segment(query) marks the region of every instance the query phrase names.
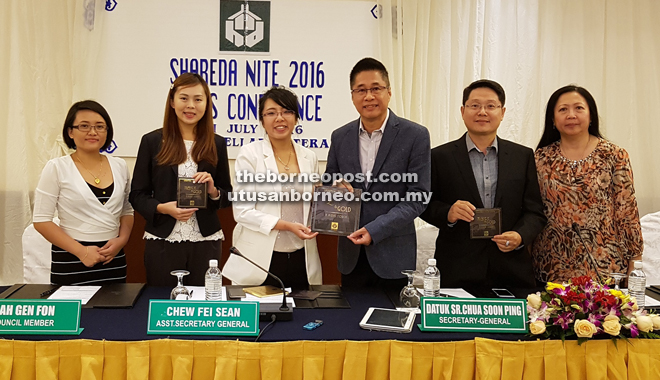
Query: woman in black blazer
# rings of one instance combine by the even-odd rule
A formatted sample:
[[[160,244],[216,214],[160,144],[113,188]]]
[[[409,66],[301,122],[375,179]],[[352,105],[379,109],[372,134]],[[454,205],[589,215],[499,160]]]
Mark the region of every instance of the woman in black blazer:
[[[169,90],[165,112],[163,128],[148,133],[142,137],[133,175],[131,191],[129,199],[134,209],[146,219],[145,236],[145,262],[148,284],[158,286],[175,286],[176,278],[170,275],[171,270],[184,269],[190,272],[185,284],[204,286],[204,277],[210,259],[220,260],[222,241],[224,237],[217,214],[217,209],[229,206],[228,193],[232,190],[225,139],[214,133],[213,126],[211,94],[208,85],[198,74],[184,73],[176,79]],[[178,178],[193,178],[194,182],[206,184],[208,196],[206,208],[177,208],[177,190]]]

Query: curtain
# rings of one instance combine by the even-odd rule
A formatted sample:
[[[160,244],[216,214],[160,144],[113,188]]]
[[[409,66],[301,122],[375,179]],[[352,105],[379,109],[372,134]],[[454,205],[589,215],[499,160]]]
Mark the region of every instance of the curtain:
[[[660,210],[660,177],[655,166],[654,145],[660,141],[660,129],[655,126],[655,109],[660,102],[660,25],[654,17],[660,13],[660,2],[655,0],[460,0],[377,0],[380,7],[379,42],[383,62],[389,70],[393,95],[391,106],[394,111],[429,128],[433,147],[460,137],[466,130],[460,114],[463,89],[474,80],[485,78],[499,82],[506,91],[506,113],[498,132],[499,136],[535,149],[541,136],[546,103],[554,90],[574,82],[588,89],[596,99],[601,123],[601,132],[606,138],[627,150],[631,157],[640,216]]]
[[[433,147],[459,137],[465,130],[459,111],[463,88],[475,79],[488,78],[500,82],[507,92],[507,111],[499,132],[499,136],[535,148],[541,134],[545,104],[553,90],[570,83],[576,83],[589,89],[596,99],[600,111],[602,131],[606,137],[627,150],[631,157],[640,216],[660,209],[660,178],[655,167],[654,144],[660,141],[660,129],[655,126],[654,110],[660,102],[660,24],[654,18],[660,11],[660,1],[654,0],[377,0],[380,8],[379,31],[380,57],[390,71],[393,93],[391,105],[394,112],[429,127]],[[0,152],[5,158],[0,164],[0,238],[3,244],[0,259],[0,285],[20,282],[22,278],[21,234],[31,220],[32,195],[45,161],[67,152],[60,136],[67,109],[73,102],[94,97],[100,45],[105,41],[102,37],[105,0],[5,0],[0,2],[0,99]],[[90,6],[95,10],[94,28],[90,31],[84,25],[85,12]]]
[[[47,160],[66,154],[68,150],[62,139],[62,126],[68,109],[74,102],[88,98],[94,95],[96,61],[99,49],[105,0],[65,0],[51,1],[29,0],[5,0],[0,3],[0,81],[0,151],[4,156],[0,166],[0,237],[2,244],[0,259],[0,285],[22,282],[23,269],[21,236],[25,227],[32,221],[32,197],[41,172]],[[85,27],[84,18],[95,10],[95,23],[92,31]]]
[[[620,340],[616,346],[611,340],[597,340],[578,345],[576,341],[541,341],[507,342],[479,338],[469,341],[454,342],[352,341],[333,341],[325,342],[303,341],[264,343],[229,341],[212,341],[162,340],[123,342],[80,340],[35,342],[0,340],[0,380],[61,379],[135,379],[228,379],[251,380],[255,379],[282,380],[348,379],[353,380],[449,380],[466,379],[493,380],[497,379],[518,380],[593,380],[656,379],[660,377],[660,341],[631,339],[628,343]]]

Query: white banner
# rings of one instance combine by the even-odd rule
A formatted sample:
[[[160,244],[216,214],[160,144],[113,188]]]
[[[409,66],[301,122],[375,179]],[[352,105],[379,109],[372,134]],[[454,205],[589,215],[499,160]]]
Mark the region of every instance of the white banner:
[[[235,158],[239,147],[264,136],[257,114],[259,96],[273,85],[287,86],[299,96],[301,119],[293,137],[302,145],[313,149],[321,160],[326,158],[332,131],[359,116],[351,103],[349,76],[352,66],[361,58],[374,55],[377,43],[377,21],[374,1],[292,0],[252,1],[116,0],[116,6],[105,14],[104,32],[105,40],[101,48],[101,73],[98,100],[108,109],[115,127],[115,142],[113,154],[121,156],[136,156],[141,135],[162,126],[167,93],[172,81],[183,72],[197,72],[206,79],[212,92],[216,132],[227,139],[230,158]],[[238,50],[250,50],[255,47],[262,51],[220,51],[232,45]]]

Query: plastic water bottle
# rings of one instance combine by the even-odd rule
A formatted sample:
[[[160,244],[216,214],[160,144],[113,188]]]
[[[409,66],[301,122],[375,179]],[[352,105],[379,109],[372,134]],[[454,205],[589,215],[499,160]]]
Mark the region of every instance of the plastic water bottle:
[[[424,273],[424,297],[440,297],[440,272],[436,266],[436,259],[430,258],[428,261],[428,266]]]
[[[205,300],[222,300],[222,275],[218,267],[218,260],[212,259],[209,263],[209,268],[205,275]]]
[[[636,298],[638,307],[641,309],[645,306],[646,275],[642,269],[643,265],[642,261],[634,261],[634,270],[630,273],[628,281],[629,295]]]

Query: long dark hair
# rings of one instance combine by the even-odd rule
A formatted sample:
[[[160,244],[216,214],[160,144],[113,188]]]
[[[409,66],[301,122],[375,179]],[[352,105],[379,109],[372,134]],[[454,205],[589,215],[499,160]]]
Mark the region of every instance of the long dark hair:
[[[159,165],[176,165],[185,162],[187,157],[184,142],[178,125],[178,121],[176,113],[171,106],[171,102],[174,98],[176,91],[180,88],[193,86],[201,84],[204,90],[207,100],[206,109],[204,114],[195,127],[195,143],[192,148],[191,157],[197,163],[205,160],[214,166],[217,165],[217,151],[215,143],[213,116],[213,107],[211,95],[208,85],[200,75],[193,73],[183,73],[173,83],[167,96],[163,128],[163,139],[161,149],[156,158]]]
[[[585,88],[571,84],[572,85],[565,86],[555,91],[550,97],[546,107],[544,129],[543,134],[536,148],[539,149],[545,147],[559,140],[560,140],[560,134],[554,125],[554,110],[560,96],[566,93],[572,92],[576,92],[582,96],[585,99],[588,106],[591,120],[588,130],[590,134],[599,138],[603,138],[599,130],[599,118],[596,103],[592,95]]]

